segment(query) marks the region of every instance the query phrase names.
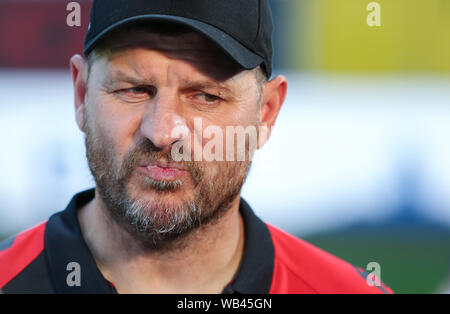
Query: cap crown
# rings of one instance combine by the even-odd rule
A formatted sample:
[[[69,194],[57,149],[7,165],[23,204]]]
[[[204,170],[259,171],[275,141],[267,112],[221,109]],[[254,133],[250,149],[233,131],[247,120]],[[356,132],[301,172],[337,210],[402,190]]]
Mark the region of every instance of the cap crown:
[[[272,66],[272,32],[273,26],[270,8],[266,0],[94,0],[91,12],[90,25],[85,42],[85,55],[93,49],[92,41],[107,28],[121,21],[139,16],[152,15],[166,15],[187,18],[199,21],[215,27],[227,34],[251,51],[262,58],[268,71]]]

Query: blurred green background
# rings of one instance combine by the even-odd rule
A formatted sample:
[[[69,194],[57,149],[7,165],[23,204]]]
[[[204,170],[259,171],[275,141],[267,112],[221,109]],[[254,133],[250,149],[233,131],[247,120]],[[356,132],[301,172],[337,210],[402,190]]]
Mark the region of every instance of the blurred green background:
[[[396,293],[440,293],[447,292],[450,287],[446,286],[445,279],[449,276],[450,252],[450,232],[440,229],[436,230],[420,231],[414,229],[398,231],[395,227],[391,229],[347,230],[305,237],[306,240],[331,253],[365,270],[369,262],[375,261],[381,265],[381,280],[389,286]]]

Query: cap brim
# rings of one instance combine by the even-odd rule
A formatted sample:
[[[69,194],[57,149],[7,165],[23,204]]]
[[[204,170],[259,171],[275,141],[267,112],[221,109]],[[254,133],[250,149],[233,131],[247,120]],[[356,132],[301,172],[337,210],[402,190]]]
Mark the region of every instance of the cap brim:
[[[201,34],[213,42],[240,65],[245,69],[253,69],[262,64],[263,62],[263,58],[250,50],[226,33],[215,27],[199,21],[183,17],[164,15],[151,14],[147,15],[141,15],[122,20],[108,27],[87,42],[84,50],[84,54],[87,55],[91,52],[98,41],[102,39],[105,35],[122,26],[142,22],[170,22],[188,27]]]

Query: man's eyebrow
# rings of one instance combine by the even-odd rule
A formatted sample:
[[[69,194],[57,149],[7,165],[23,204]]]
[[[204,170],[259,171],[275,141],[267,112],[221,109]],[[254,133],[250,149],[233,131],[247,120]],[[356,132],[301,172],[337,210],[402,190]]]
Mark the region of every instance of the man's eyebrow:
[[[111,71],[105,78],[103,82],[104,87],[105,86],[114,86],[118,82],[125,82],[135,86],[144,85],[154,85],[155,81],[151,78],[147,78],[143,79],[135,77],[121,71]]]

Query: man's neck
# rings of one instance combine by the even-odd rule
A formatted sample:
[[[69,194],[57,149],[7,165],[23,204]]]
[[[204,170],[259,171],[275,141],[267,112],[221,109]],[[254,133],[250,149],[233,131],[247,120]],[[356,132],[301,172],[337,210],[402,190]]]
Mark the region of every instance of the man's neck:
[[[235,276],[242,258],[244,247],[244,226],[242,218],[239,212],[239,196],[233,201],[231,207],[217,222],[198,228],[181,240],[183,245],[178,245],[176,250],[160,252],[144,252],[139,249],[132,237],[106,214],[104,204],[96,192],[96,197],[77,212],[83,236],[95,259],[98,267],[105,278],[114,284],[119,293],[220,293],[223,289]]]

